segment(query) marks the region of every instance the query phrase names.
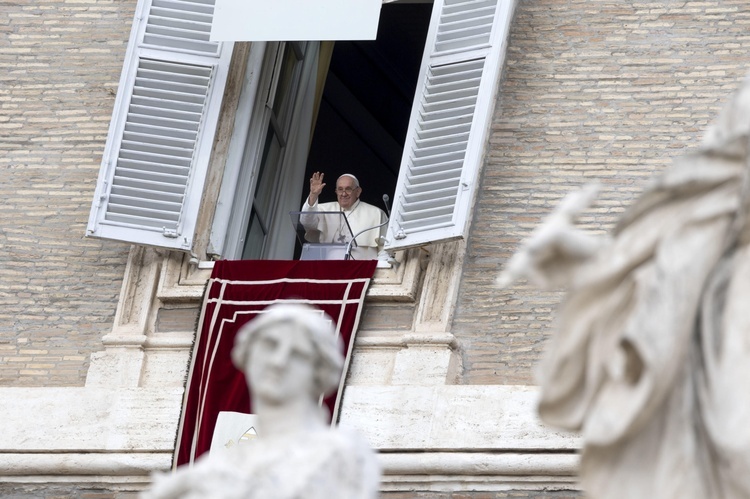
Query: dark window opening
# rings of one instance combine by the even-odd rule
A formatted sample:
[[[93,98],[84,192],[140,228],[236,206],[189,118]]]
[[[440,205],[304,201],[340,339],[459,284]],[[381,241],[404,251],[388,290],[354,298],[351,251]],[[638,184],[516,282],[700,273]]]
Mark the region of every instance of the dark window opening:
[[[342,41],[335,44],[310,148],[305,174],[302,203],[309,193],[308,181],[314,171],[325,172],[326,187],[321,197],[321,202],[335,201],[335,180],[345,172],[357,176],[363,189],[361,200],[382,208],[384,193],[392,198],[398,178],[398,173],[432,10],[432,3],[393,3],[382,6],[377,39],[373,41]],[[294,257],[300,256],[298,247]]]

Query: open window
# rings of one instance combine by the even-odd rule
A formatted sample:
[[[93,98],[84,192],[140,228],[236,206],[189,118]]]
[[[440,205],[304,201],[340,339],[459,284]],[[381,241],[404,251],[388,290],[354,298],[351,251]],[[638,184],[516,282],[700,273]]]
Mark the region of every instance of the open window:
[[[299,209],[308,193],[308,180],[314,171],[325,172],[327,185],[322,201],[335,201],[333,186],[338,175],[349,172],[357,175],[363,187],[362,200],[383,208],[382,194],[393,196],[432,10],[432,3],[387,4],[382,10],[377,40],[371,41],[307,42],[303,59],[297,61],[298,72],[292,72],[287,64],[274,62],[282,56],[287,59],[295,42],[265,44],[264,64],[257,63],[260,56],[251,54],[257,62],[248,66],[248,80],[258,74],[264,75],[255,92],[254,103],[238,110],[237,124],[224,176],[221,195],[212,230],[209,253],[226,258],[290,259],[298,255],[295,251],[296,236],[288,212]],[[283,124],[289,132],[286,142],[269,141],[266,131],[273,122],[268,117],[280,97],[289,105],[289,115]],[[267,203],[269,215],[263,228],[256,217],[256,204]]]
[[[287,212],[299,209],[307,192],[307,181],[312,171],[324,171],[330,187],[340,173],[351,172],[359,177],[364,189],[362,199],[381,207],[383,193],[394,199],[387,247],[398,249],[462,237],[466,232],[484,148],[512,10],[512,0],[391,1],[382,7],[378,40],[372,42],[284,42],[252,43],[245,87],[235,119],[234,131],[213,223],[208,252],[223,258],[292,258],[296,238]],[[136,57],[128,58],[94,204],[88,234],[190,251],[195,227],[195,216],[205,176],[206,144],[211,144],[226,69],[228,45],[216,47],[204,87],[206,98],[199,110],[153,106],[152,127],[134,133],[132,124],[142,121],[140,104],[135,103],[140,86],[132,83]],[[140,8],[149,13],[132,39],[129,53],[142,51],[144,30],[179,26],[178,35],[198,29],[203,36],[206,20],[189,10],[211,4],[212,0],[141,0]],[[161,134],[163,121],[184,119],[183,113],[193,119],[196,136],[189,144]],[[124,172],[129,175],[134,169],[145,186],[123,187]],[[185,24],[162,20],[165,8]],[[163,177],[186,187],[179,192]],[[126,220],[119,215],[124,210],[135,217]],[[163,210],[170,214],[170,224],[163,222]],[[169,183],[168,196],[157,188]],[[141,203],[131,208],[123,198]],[[182,177],[173,180],[177,168]]]

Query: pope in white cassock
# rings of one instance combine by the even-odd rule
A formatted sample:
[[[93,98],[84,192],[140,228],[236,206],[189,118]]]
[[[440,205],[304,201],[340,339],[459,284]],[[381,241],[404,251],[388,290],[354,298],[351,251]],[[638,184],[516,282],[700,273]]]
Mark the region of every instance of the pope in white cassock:
[[[337,179],[336,188],[337,201],[324,203],[318,203],[318,198],[326,184],[322,182],[325,174],[315,171],[310,180],[310,193],[302,208],[302,212],[310,213],[301,215],[300,221],[307,231],[316,230],[320,232],[319,243],[348,243],[354,234],[357,243],[352,252],[352,258],[359,260],[378,259],[378,253],[382,250],[382,237],[386,229],[385,225],[376,227],[386,221],[386,215],[381,209],[359,200],[362,190],[356,177],[350,174],[343,174]],[[322,215],[308,212],[342,212],[346,216],[346,220],[339,215]],[[369,227],[374,229],[357,234]]]

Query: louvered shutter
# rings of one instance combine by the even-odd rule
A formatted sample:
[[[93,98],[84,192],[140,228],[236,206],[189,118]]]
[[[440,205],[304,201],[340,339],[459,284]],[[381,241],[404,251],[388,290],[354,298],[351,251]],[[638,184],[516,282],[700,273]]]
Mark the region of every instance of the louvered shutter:
[[[508,31],[515,2],[511,0],[435,0],[432,18],[403,154],[386,245],[387,249],[400,249],[465,237],[487,139],[490,119],[494,108],[496,88],[503,62]]]
[[[86,235],[187,251],[191,250],[197,217],[233,45],[209,41],[215,0],[140,0],[137,8],[88,226]]]

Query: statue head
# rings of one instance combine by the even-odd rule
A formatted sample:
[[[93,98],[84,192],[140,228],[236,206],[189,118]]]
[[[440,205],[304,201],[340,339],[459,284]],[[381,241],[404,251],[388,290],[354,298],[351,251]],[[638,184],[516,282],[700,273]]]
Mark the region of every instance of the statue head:
[[[339,384],[343,361],[341,350],[341,339],[336,337],[333,322],[324,312],[309,306],[296,304],[277,304],[269,307],[241,328],[237,335],[231,355],[234,365],[245,373],[253,396],[271,404],[281,404],[297,397],[308,397],[316,402],[320,395],[332,392]]]

